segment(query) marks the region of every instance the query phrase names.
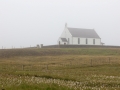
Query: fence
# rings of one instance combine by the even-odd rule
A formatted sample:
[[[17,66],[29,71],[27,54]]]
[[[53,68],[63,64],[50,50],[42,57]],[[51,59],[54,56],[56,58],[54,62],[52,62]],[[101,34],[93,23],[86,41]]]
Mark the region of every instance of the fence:
[[[66,69],[74,68],[89,67],[93,67],[103,65],[109,65],[120,64],[120,60],[116,59],[117,60],[113,60],[110,58],[105,59],[107,60],[102,59],[98,60],[94,59],[84,60],[80,60],[76,62],[72,61],[73,60],[69,61],[67,62],[69,63],[54,64],[56,63],[48,64],[40,64],[42,65],[36,64],[23,64],[25,65],[19,64],[6,64],[0,65],[0,70],[3,71],[35,71],[48,70],[52,70],[63,69],[67,68]]]

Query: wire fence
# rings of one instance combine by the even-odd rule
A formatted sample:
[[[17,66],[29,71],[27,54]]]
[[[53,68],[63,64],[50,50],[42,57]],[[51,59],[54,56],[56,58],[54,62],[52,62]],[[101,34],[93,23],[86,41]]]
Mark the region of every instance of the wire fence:
[[[66,69],[76,68],[87,67],[94,67],[102,65],[112,65],[116,64],[120,65],[120,60],[118,59],[111,60],[113,59],[109,58],[106,58],[108,59],[103,60],[105,59],[96,60],[96,59],[83,60],[73,61],[72,60],[67,62],[68,63],[60,63],[62,64],[57,63],[45,64],[36,64],[38,63],[34,64],[1,64],[0,66],[0,70],[3,71],[35,71],[48,70],[52,70],[63,69],[67,68]]]

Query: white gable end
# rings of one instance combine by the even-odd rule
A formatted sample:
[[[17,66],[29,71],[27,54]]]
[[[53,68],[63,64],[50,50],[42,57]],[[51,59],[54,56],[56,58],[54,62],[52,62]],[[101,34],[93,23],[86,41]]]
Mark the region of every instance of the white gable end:
[[[59,39],[58,40],[58,44],[61,40],[61,38],[66,38],[67,40],[68,41],[63,43],[62,41],[62,44],[70,44],[72,41],[72,36],[67,27],[66,25],[64,29],[64,30]]]

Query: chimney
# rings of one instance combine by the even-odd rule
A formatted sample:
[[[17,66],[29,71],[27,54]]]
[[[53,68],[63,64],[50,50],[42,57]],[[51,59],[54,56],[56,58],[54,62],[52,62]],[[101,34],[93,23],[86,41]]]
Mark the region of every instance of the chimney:
[[[65,23],[65,27],[67,27],[67,23]]]

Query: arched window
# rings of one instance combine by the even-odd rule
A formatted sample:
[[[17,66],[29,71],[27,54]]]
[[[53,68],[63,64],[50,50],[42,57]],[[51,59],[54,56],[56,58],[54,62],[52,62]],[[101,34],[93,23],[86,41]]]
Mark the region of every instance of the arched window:
[[[78,44],[80,44],[80,38],[78,38]]]
[[[93,39],[93,43],[95,46],[95,39]]]
[[[86,39],[86,44],[88,44],[88,39]]]

